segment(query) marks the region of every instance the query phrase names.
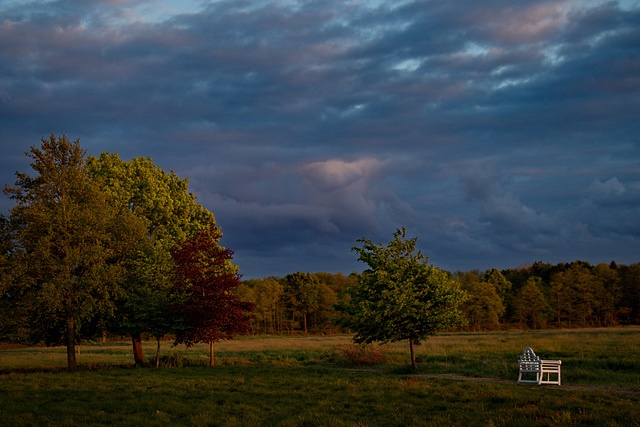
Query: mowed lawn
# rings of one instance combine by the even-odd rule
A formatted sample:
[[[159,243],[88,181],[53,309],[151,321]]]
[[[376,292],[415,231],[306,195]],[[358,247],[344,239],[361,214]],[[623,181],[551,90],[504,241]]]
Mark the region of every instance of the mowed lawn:
[[[381,365],[356,365],[345,361],[340,350],[350,343],[350,336],[275,337],[246,338],[216,344],[216,367],[205,367],[209,349],[204,345],[189,349],[163,344],[164,362],[183,367],[133,368],[129,343],[82,345],[78,357],[81,371],[73,374],[65,373],[66,353],[64,348],[29,348],[0,350],[0,425],[168,425],[462,425],[640,425],[640,327],[476,333],[450,333],[431,338],[417,349],[422,360],[418,372],[407,370],[408,348],[403,342],[386,348],[388,360]],[[531,346],[542,358],[563,359],[563,386],[516,385],[517,359],[524,346]],[[145,358],[155,356],[155,342],[145,343]]]

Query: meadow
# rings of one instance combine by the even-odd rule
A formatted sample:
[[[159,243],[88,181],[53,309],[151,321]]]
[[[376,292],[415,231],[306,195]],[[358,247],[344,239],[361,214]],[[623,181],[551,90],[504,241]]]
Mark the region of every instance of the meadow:
[[[448,333],[432,337],[416,349],[421,362],[416,373],[409,369],[408,346],[404,343],[362,349],[353,346],[348,335],[327,336],[245,337],[215,344],[216,367],[208,368],[208,346],[203,344],[190,348],[162,343],[162,367],[133,368],[129,342],[96,343],[80,346],[79,373],[65,373],[66,349],[62,347],[5,348],[0,350],[0,425],[97,425],[130,424],[159,425],[174,424],[197,425],[328,425],[609,425],[640,426],[640,327],[586,329]],[[562,386],[517,385],[517,359],[525,346],[530,346],[543,358],[562,360]],[[156,342],[144,342],[145,358],[155,357]]]

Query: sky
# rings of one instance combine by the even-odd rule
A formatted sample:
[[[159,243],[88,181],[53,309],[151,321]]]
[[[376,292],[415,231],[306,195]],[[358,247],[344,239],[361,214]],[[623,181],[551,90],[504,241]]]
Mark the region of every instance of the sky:
[[[432,265],[451,271],[515,268],[538,261],[634,264],[640,261],[640,5],[639,1],[515,0],[510,1],[224,0],[84,0],[30,1],[0,0],[0,184],[14,184],[16,170],[32,173],[25,151],[53,133],[79,141],[89,154],[117,153],[125,160],[142,156],[190,181],[190,189],[215,217],[224,234],[221,244],[235,251],[234,259],[245,279],[284,275],[298,271],[348,273],[366,269],[351,249],[360,237],[387,244],[397,228],[406,227]],[[7,214],[14,201],[0,196],[0,213]]]

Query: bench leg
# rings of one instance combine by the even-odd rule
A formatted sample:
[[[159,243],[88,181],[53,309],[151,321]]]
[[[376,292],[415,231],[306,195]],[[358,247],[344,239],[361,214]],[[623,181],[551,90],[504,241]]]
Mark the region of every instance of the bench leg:
[[[561,372],[560,370],[556,371],[552,371],[542,371],[540,376],[539,383],[540,385],[541,383],[548,384],[554,384],[561,385]],[[556,381],[552,381],[550,377],[551,373],[557,374],[557,379]],[[546,373],[546,377],[545,379],[545,375]]]

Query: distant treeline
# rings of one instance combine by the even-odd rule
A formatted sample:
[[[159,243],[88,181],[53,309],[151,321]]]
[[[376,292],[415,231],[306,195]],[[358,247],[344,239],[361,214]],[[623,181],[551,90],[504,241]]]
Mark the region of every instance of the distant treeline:
[[[594,266],[587,262],[578,260],[571,263],[552,264],[539,262],[524,267],[499,271],[495,269],[482,273],[476,271],[455,274],[470,297],[464,308],[468,321],[468,327],[472,329],[492,329],[507,326],[517,326],[525,328],[592,326],[609,326],[640,323],[640,264],[618,266],[613,260],[610,264],[599,264]]]
[[[469,330],[488,330],[492,329],[603,326],[626,324],[640,324],[640,264],[618,265],[614,262],[594,266],[584,260],[554,265],[540,262],[514,269],[460,272],[452,273],[468,296],[462,308],[468,323],[465,328]],[[280,277],[245,280],[237,289],[240,299],[256,303],[256,308],[249,329],[254,334],[332,333],[343,332],[331,320],[338,316],[332,305],[346,297],[344,291],[348,285],[357,285],[359,272],[350,274],[306,273],[299,272]]]

